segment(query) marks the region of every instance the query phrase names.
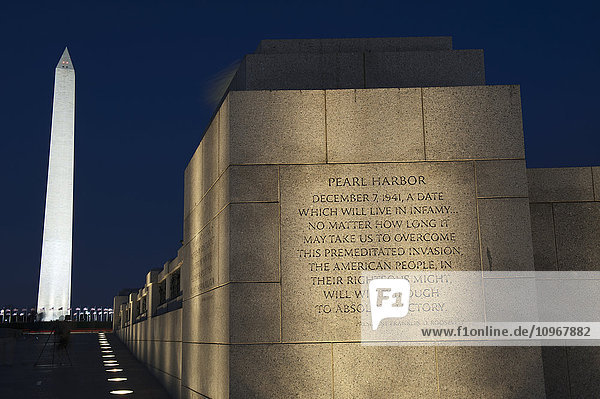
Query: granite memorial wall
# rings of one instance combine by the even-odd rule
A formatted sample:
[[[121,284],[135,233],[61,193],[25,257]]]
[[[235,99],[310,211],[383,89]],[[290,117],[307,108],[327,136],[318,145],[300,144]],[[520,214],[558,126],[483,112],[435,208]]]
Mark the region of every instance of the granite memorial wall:
[[[599,264],[600,169],[596,168],[526,170],[519,87],[513,85],[485,86],[482,50],[453,50],[450,37],[426,38],[290,40],[263,40],[254,54],[247,54],[185,171],[183,245],[177,257],[138,291],[115,299],[115,329],[120,338],[159,376],[176,398],[271,397],[350,398],[363,397],[563,397],[554,392],[591,392],[582,386],[598,374],[593,368],[569,380],[567,371],[600,357],[588,348],[403,346],[366,346],[361,343],[360,326],[362,307],[361,275],[366,269],[383,271],[578,270]],[[176,270],[180,274],[181,292],[158,311],[159,287]],[[147,296],[146,317],[136,310]]]

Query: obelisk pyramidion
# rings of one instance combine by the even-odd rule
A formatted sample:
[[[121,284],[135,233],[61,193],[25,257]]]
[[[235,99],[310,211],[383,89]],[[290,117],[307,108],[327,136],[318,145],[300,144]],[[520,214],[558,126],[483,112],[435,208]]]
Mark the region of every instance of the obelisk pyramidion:
[[[74,155],[74,121],[75,99],[75,71],[67,48],[66,47],[55,70],[55,79],[49,160],[43,236],[37,311],[43,321],[57,320],[70,313],[72,252],[73,207]]]

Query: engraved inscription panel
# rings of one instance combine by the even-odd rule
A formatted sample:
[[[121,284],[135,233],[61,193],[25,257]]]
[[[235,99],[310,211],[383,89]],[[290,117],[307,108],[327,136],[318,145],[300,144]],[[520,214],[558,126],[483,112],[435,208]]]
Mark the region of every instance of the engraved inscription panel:
[[[185,293],[186,298],[192,297],[199,294],[207,291],[213,288],[217,285],[218,281],[217,259],[218,255],[217,248],[217,223],[213,219],[199,234],[190,241],[189,248],[188,262],[190,269],[188,276],[189,280],[185,282],[190,291]]]
[[[387,276],[386,272],[480,270],[480,254],[479,250],[473,162],[419,162],[391,164],[281,166],[280,174],[281,212],[282,333],[284,341],[360,340],[361,313],[366,312],[361,302],[366,293],[361,290],[361,274],[366,271],[381,272],[381,276]]]

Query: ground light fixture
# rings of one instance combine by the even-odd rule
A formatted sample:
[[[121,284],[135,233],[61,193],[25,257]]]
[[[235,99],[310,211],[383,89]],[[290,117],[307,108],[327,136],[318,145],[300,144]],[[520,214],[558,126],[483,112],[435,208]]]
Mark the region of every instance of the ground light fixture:
[[[133,390],[125,389],[119,389],[121,390],[116,390],[110,391],[111,394],[116,395],[126,395],[130,394],[134,392]]]
[[[117,377],[113,378],[108,378],[107,380],[110,382],[120,382],[127,381],[127,378],[125,377]]]
[[[102,355],[103,358],[111,358],[116,356],[113,354],[105,354],[107,355]]]
[[[120,372],[124,370],[120,368],[114,368],[112,369],[108,369],[105,371],[110,372]]]

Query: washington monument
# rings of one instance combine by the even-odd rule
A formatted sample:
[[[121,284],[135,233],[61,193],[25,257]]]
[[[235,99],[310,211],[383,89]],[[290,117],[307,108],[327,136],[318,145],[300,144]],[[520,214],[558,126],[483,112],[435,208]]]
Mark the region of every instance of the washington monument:
[[[67,48],[66,47],[56,67],[55,78],[48,173],[40,274],[37,309],[43,321],[57,320],[69,313],[71,297],[72,241],[73,219],[74,144],[75,77],[75,71]]]

